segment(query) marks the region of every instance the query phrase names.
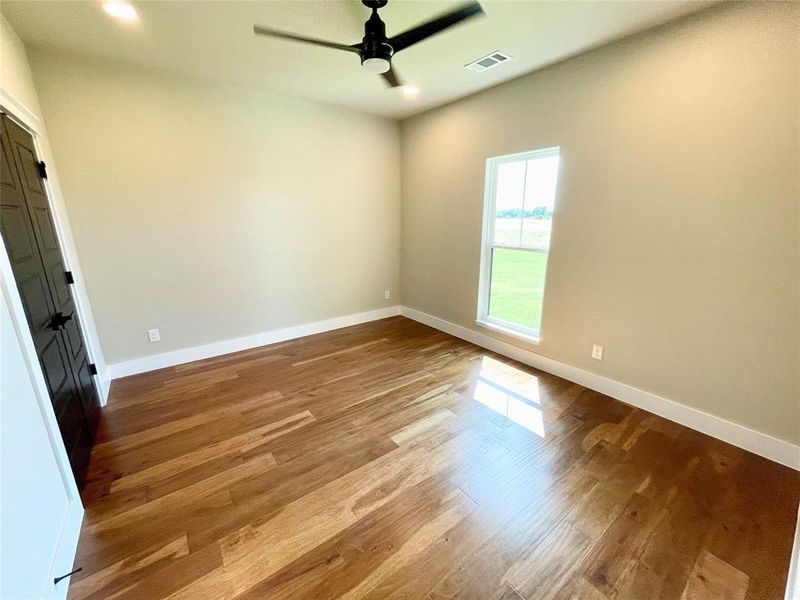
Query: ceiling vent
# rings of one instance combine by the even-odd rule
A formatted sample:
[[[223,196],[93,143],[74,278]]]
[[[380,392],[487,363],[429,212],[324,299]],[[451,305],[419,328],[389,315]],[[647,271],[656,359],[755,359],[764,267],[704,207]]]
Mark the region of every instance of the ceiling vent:
[[[507,61],[513,58],[509,55],[499,51],[495,51],[486,56],[464,66],[467,69],[476,72],[481,72]]]

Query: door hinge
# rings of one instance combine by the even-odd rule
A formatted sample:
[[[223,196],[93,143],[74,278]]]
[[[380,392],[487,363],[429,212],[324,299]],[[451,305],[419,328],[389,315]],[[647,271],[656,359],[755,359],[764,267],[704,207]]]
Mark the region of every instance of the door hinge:
[[[65,271],[65,276],[67,284],[74,284],[75,282],[73,274],[71,271]]]
[[[98,375],[98,371],[95,363],[91,363],[89,366],[89,370],[91,375]]]
[[[45,179],[47,179],[47,175],[46,166],[45,162],[41,161],[37,162],[37,167],[40,178]]]

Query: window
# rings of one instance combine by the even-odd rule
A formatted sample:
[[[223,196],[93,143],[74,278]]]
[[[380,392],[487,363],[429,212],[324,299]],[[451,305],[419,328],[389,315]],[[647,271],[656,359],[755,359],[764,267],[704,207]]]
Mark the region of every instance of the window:
[[[560,150],[556,147],[508,156],[492,158],[487,161],[486,191],[478,321],[483,324],[496,327],[529,337],[538,338],[540,330],[546,271],[554,209]]]

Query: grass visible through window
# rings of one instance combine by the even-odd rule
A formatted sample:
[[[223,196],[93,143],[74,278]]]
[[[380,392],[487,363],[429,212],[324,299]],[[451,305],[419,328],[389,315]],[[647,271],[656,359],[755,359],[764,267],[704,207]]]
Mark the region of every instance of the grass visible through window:
[[[538,331],[540,329],[547,254],[519,250],[495,248],[492,254],[491,286],[489,304],[489,316]]]

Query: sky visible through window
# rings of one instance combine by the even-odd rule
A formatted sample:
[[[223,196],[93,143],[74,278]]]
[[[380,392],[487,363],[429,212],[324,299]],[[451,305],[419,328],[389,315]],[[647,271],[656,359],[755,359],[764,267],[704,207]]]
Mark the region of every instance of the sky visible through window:
[[[500,164],[498,168],[498,179],[496,203],[496,211],[513,209],[531,210],[537,207],[547,207],[550,213],[554,207],[556,188],[556,183],[559,161],[559,155]]]
[[[494,241],[501,244],[520,245],[546,250],[549,246],[551,220],[554,207],[559,159],[558,155],[498,164],[495,205],[496,217],[494,232]]]

